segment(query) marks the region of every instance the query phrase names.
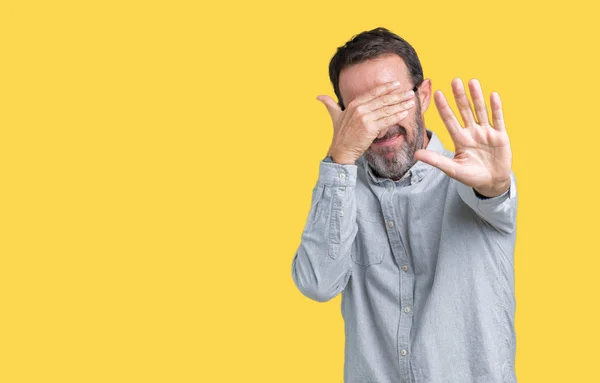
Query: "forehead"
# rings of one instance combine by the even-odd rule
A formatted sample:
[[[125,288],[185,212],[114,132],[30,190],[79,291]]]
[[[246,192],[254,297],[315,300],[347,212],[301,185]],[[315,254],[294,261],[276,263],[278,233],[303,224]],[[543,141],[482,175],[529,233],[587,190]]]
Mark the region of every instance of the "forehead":
[[[402,89],[410,90],[413,86],[408,68],[401,57],[395,54],[387,54],[342,69],[339,76],[339,86],[342,97],[346,105],[355,98],[382,84],[393,81],[400,81]]]

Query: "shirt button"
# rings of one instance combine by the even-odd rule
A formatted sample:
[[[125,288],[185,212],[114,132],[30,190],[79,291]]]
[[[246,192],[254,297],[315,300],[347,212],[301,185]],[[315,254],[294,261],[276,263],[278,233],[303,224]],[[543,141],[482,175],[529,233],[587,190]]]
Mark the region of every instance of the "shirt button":
[[[390,185],[387,189],[388,192],[392,192],[393,189]]]
[[[394,225],[393,221],[388,221],[388,225],[391,229]]]
[[[403,265],[402,268],[402,270],[406,272],[408,270],[408,266],[407,265]]]
[[[408,351],[403,349],[403,350],[400,351],[400,353],[402,356],[406,356],[408,353]]]
[[[342,211],[341,210],[339,216],[342,217],[344,216],[344,212]]]
[[[345,177],[345,173],[340,173],[339,176],[340,179],[344,179]]]
[[[408,306],[404,308],[404,312],[407,313],[409,313],[411,311],[410,306],[409,308]]]

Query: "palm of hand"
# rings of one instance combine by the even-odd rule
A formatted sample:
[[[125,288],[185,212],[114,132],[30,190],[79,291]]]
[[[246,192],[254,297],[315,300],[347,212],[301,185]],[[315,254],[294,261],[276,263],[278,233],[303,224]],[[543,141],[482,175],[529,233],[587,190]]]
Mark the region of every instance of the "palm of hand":
[[[455,145],[455,154],[453,161],[461,166],[454,168],[455,174],[451,176],[456,179],[475,188],[480,188],[490,184],[495,180],[504,180],[510,177],[512,157],[508,136],[505,131],[501,132],[497,131],[487,123],[486,126],[476,125],[459,130],[453,137],[453,141]]]
[[[434,96],[437,109],[455,145],[455,157],[451,159],[429,150],[418,150],[415,155],[415,159],[425,162],[442,170],[449,176],[465,184],[474,188],[480,193],[486,196],[492,197],[500,194],[506,190],[510,184],[512,157],[509,140],[504,124],[500,99],[497,93],[492,93],[490,98],[492,111],[493,127],[488,119],[487,110],[479,82],[471,79],[469,85],[477,117],[476,120],[460,79],[455,79],[452,84],[454,94],[465,128],[461,126],[441,92],[437,91]]]

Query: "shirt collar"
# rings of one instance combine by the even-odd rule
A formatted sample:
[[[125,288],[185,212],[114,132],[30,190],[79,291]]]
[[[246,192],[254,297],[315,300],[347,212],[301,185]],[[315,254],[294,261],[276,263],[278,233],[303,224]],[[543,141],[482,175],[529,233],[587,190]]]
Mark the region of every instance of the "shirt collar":
[[[410,185],[420,182],[424,178],[427,172],[434,167],[421,161],[417,161],[404,175],[400,180],[394,181],[397,185],[399,184],[406,183],[409,178],[410,180]],[[443,154],[444,148],[442,143],[434,132],[430,130],[426,130],[426,133],[429,139],[428,145],[426,147],[427,150],[431,150],[438,153]],[[371,182],[379,184],[391,180],[388,178],[383,178],[375,175],[364,156],[361,156],[362,164]]]

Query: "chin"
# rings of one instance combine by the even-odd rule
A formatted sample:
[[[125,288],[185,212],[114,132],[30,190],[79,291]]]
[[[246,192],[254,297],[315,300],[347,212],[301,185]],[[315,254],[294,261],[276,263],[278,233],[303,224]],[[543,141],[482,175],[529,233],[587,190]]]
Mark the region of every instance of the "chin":
[[[378,176],[388,178],[399,178],[406,173],[407,170],[415,163],[414,159],[409,158],[407,151],[402,148],[388,151],[391,157],[386,156],[387,150],[382,154],[375,152],[377,151],[371,150],[367,151],[366,158],[371,167]]]

